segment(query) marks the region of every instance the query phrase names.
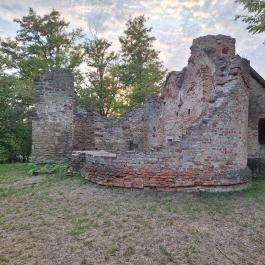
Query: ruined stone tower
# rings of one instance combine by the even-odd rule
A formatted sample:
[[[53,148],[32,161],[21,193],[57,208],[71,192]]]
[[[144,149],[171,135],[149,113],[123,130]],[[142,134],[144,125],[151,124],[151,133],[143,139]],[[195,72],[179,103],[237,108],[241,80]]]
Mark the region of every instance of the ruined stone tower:
[[[250,172],[247,167],[248,149],[247,145],[248,125],[249,78],[250,78],[248,62],[235,54],[235,39],[227,36],[218,35],[201,37],[194,40],[191,49],[191,54],[187,66],[182,71],[169,73],[161,92],[161,96],[147,96],[144,106],[136,108],[119,120],[107,120],[94,118],[94,124],[98,131],[94,136],[94,143],[101,143],[101,145],[95,145],[94,151],[76,152],[73,157],[73,171],[89,172],[94,182],[106,185],[142,188],[146,187],[197,190],[213,189],[217,190],[238,189],[248,186]],[[107,154],[95,151],[102,149],[112,153]]]
[[[106,118],[80,106],[76,103],[73,86],[73,80],[69,74],[63,72],[46,74],[36,83],[37,101],[36,117],[33,122],[33,160],[41,162],[52,161],[61,161],[70,157],[73,151],[71,166],[73,173],[89,174],[93,182],[104,185],[139,188],[171,188],[185,190],[232,190],[245,188],[249,185],[251,176],[246,161],[265,161],[265,103],[265,82],[250,66],[248,61],[235,54],[235,39],[222,35],[208,35],[194,40],[191,49],[191,55],[185,68],[180,71],[174,71],[168,74],[160,96],[150,95],[146,98],[144,104],[133,109],[121,118]]]
[[[73,77],[66,71],[60,72],[45,73],[39,80],[35,82],[36,96],[36,113],[32,122],[32,160],[36,162],[43,162],[62,161],[70,158],[73,150],[73,126],[75,102],[75,96],[73,82]]]

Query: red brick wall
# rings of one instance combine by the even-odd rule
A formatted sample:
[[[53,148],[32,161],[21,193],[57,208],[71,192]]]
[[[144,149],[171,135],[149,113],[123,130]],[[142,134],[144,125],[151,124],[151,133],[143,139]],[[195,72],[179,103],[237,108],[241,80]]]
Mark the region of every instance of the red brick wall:
[[[94,122],[94,113],[88,110],[79,107],[75,110],[74,121],[73,145],[73,150],[94,150],[95,148],[95,143]]]
[[[208,36],[194,40],[188,66],[180,72],[174,72],[169,75],[162,90],[161,100],[151,105],[145,104],[141,110],[143,111],[144,123],[137,123],[138,115],[132,116],[128,125],[137,130],[137,128],[145,128],[145,133],[139,134],[139,138],[145,139],[147,133],[150,137],[143,145],[143,149],[130,152],[119,149],[116,157],[109,157],[81,154],[74,156],[72,164],[73,171],[89,175],[92,181],[104,185],[140,188],[170,188],[194,190],[215,189],[233,189],[246,187],[250,179],[250,173],[247,167],[247,153],[248,107],[249,92],[247,80],[248,74],[248,66],[239,56],[235,56],[234,38],[219,36]]]

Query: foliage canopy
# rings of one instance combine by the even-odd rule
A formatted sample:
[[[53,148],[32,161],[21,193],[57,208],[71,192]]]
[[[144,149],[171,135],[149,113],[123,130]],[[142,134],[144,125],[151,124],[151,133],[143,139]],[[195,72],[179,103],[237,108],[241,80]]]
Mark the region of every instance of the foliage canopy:
[[[255,0],[236,0],[236,2],[242,4],[244,8],[249,14],[247,15],[237,15],[235,18],[236,20],[239,19],[247,24],[248,24],[247,29],[250,33],[256,34],[257,33],[261,33],[265,32],[265,1]]]
[[[131,87],[131,92],[129,100],[131,106],[143,103],[145,96],[151,93],[159,93],[161,82],[166,72],[162,64],[159,60],[159,52],[155,50],[153,46],[156,39],[155,37],[151,35],[152,28],[144,26],[147,21],[146,16],[142,15],[137,17],[129,19],[126,24],[126,28],[123,35],[119,38],[121,45],[121,56],[123,60],[121,79],[125,86]]]

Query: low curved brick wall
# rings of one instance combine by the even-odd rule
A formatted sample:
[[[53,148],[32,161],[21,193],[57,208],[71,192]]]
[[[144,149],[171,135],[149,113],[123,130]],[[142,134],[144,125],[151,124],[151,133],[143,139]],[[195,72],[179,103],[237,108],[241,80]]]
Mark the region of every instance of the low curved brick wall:
[[[91,152],[78,152],[73,154],[72,165],[72,173],[77,174],[86,175],[93,182],[102,185],[106,185],[115,187],[138,188],[176,189],[185,190],[209,190],[218,191],[239,190],[248,187],[251,177],[250,169],[246,168],[235,171],[231,169],[229,171],[229,166],[217,168],[210,167],[204,168],[199,166],[184,168],[178,167],[178,163],[174,163],[174,158],[169,156],[157,158],[157,153],[135,153],[127,152],[120,154],[111,156],[99,155],[91,155]]]

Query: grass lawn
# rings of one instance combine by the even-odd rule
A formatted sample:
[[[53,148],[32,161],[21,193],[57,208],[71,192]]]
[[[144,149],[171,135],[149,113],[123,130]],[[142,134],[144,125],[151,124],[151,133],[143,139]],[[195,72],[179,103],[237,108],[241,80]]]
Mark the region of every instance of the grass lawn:
[[[123,265],[127,264],[140,265],[160,265],[189,264],[208,265],[251,264],[256,265],[265,264],[265,179],[254,180],[252,187],[248,191],[228,193],[184,193],[171,191],[141,190],[120,189],[104,187],[89,183],[85,184],[78,178],[68,178],[61,175],[53,175],[29,176],[29,165],[25,164],[0,165],[0,265],[14,264],[51,265],[98,265],[102,264],[111,265]]]

